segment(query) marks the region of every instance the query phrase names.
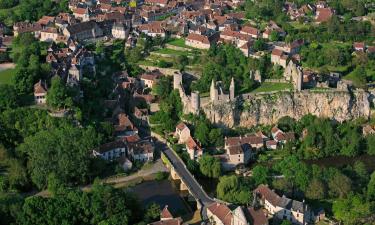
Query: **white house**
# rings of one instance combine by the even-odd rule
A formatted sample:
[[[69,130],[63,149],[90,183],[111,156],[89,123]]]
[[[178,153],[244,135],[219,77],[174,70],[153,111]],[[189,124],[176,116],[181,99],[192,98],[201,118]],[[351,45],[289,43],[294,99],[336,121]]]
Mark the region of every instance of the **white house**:
[[[93,152],[92,152],[94,156],[98,157],[98,156],[106,160],[114,160],[126,155],[126,147],[123,141],[113,141],[115,142],[111,142],[104,144],[93,150]]]
[[[129,156],[133,161],[137,161],[144,162],[153,161],[154,153],[154,147],[150,142],[146,141],[140,141],[140,142],[128,144],[128,152]]]
[[[255,191],[254,189],[254,194],[259,201],[264,207],[267,211],[269,215],[276,217],[279,219],[289,220],[291,223],[303,225],[308,224],[312,219],[313,214],[307,205],[303,202],[298,201],[290,199],[284,196],[281,197],[272,190],[267,187],[269,186],[263,185],[259,185]]]

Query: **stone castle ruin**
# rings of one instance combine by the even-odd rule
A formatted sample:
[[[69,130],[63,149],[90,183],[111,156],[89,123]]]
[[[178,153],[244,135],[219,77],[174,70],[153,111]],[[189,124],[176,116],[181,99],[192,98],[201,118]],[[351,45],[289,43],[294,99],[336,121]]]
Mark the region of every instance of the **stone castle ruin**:
[[[245,127],[249,127],[261,124],[273,124],[286,115],[299,120],[303,115],[309,114],[334,119],[340,122],[361,117],[368,118],[370,114],[370,102],[369,98],[371,93],[361,90],[351,92],[347,89],[343,90],[336,90],[316,91],[302,90],[303,74],[302,69],[295,64],[290,62],[285,70],[284,77],[292,82],[295,89],[294,91],[290,91],[259,93],[251,93],[235,96],[235,83],[233,77],[228,91],[224,91],[222,82],[211,81],[210,97],[201,97],[199,92],[192,92],[190,96],[187,95],[183,87],[183,75],[175,72],[173,81],[174,89],[178,89],[183,105],[183,109],[186,114],[190,113],[197,114],[204,112],[207,118],[213,123],[219,126],[226,127],[233,127],[238,126]]]
[[[187,95],[184,89],[183,84],[183,74],[179,72],[175,72],[173,76],[173,88],[178,90],[179,92],[180,97],[183,104],[183,110],[185,114],[189,114],[190,113],[195,114],[199,114],[200,108],[200,96],[199,92],[192,92],[190,96]]]

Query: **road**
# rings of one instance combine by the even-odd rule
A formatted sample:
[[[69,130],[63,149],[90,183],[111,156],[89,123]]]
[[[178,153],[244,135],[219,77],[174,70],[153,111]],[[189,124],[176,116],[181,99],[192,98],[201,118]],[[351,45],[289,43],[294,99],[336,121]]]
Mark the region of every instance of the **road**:
[[[200,201],[200,202],[203,206],[207,206],[215,202],[211,199],[203,189],[194,177],[188,170],[185,165],[180,158],[176,156],[176,155],[165,143],[161,144],[162,148],[161,148],[172,164],[177,173],[185,184],[187,185],[189,190],[194,197]]]

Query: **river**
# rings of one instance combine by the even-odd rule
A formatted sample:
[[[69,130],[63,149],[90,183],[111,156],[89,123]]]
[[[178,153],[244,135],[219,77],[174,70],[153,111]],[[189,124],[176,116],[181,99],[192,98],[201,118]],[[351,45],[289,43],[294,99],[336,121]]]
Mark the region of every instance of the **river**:
[[[363,155],[354,157],[340,156],[336,156],[318,159],[310,160],[303,160],[308,164],[315,164],[322,167],[342,167],[348,165],[353,165],[357,161],[362,161],[366,166],[369,172],[375,171],[375,156],[365,154]]]
[[[166,204],[171,211],[171,212],[175,214],[182,215],[188,213],[192,211],[191,207],[187,204],[183,197],[186,193],[178,191],[177,184],[173,181],[169,180],[165,180],[159,181],[154,180],[152,181],[146,181],[129,189],[134,192],[139,198],[143,206],[146,206],[154,202],[154,203],[158,204],[162,209]]]

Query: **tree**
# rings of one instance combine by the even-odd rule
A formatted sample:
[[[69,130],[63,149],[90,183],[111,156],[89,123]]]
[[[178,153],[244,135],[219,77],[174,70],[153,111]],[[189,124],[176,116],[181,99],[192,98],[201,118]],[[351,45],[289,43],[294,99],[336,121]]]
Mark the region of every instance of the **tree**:
[[[215,128],[217,129],[211,129],[210,134],[209,132],[209,137],[210,145],[213,146],[222,146],[223,144],[223,140],[224,140],[222,132],[223,131],[219,128]]]
[[[270,40],[274,42],[274,41],[278,41],[279,39],[279,33],[276,31],[272,31],[270,36]]]
[[[177,60],[176,60],[178,65],[177,65],[180,70],[184,70],[185,68],[189,63],[189,58],[185,55],[179,55],[178,57],[177,55]]]
[[[368,180],[369,180],[369,176],[368,171],[365,164],[361,161],[357,160],[359,161],[356,161],[353,168],[355,173],[356,173],[357,183],[359,183],[359,185],[366,184],[367,184]]]
[[[68,91],[65,85],[59,76],[55,76],[52,80],[52,84],[50,89],[48,90],[47,95],[47,104],[52,107],[58,109],[68,107],[72,107],[72,98],[69,96]]]
[[[17,147],[17,152],[27,155],[28,161],[28,165],[33,183],[40,189],[46,187],[48,175],[54,172],[60,181],[66,184],[86,183],[91,175],[93,175],[90,166],[90,151],[95,147],[99,145],[101,138],[92,128],[86,129],[82,129],[69,126],[61,128],[37,132],[34,136],[27,137],[24,142]]]
[[[253,47],[255,51],[261,51],[265,50],[266,46],[266,44],[264,40],[262,39],[257,39],[254,43]]]
[[[252,201],[251,200],[251,196],[252,197],[248,187],[246,187],[242,181],[241,181],[237,176],[234,175],[230,176],[225,176],[221,177],[217,186],[217,195],[219,199],[229,202],[240,204],[247,204]]]
[[[14,86],[9,85],[5,84],[0,84],[0,111],[7,109],[9,109],[14,108],[18,106],[18,96]]]
[[[269,182],[269,173],[270,173],[268,168],[260,165],[256,165],[252,170],[252,177],[254,180],[256,185],[264,184],[268,184]]]
[[[159,220],[160,216],[160,214],[161,210],[159,205],[155,203],[151,203],[147,208],[145,214],[145,218],[146,222],[150,223],[151,222]]]
[[[292,225],[292,223],[291,222],[287,220],[283,220],[281,224],[282,225]]]
[[[335,201],[334,202],[332,208],[333,213],[336,219],[343,221],[344,223],[349,225],[353,224],[359,224],[361,219],[371,215],[371,207],[370,203],[365,201],[361,196],[352,194],[345,198],[339,199]]]
[[[9,167],[8,172],[8,178],[10,187],[13,188],[21,190],[26,188],[29,184],[29,180],[27,174],[26,168],[23,166],[21,162],[16,159],[10,159],[7,164],[8,164]]]
[[[351,191],[351,186],[352,184],[351,179],[339,172],[336,172],[330,179],[328,182],[329,191],[331,196],[343,198],[344,197]]]
[[[205,176],[212,178],[218,178],[221,174],[221,165],[219,159],[206,154],[199,159],[199,166],[201,173]]]
[[[371,177],[367,187],[367,199],[370,201],[375,201],[375,170],[371,175]]]
[[[163,76],[162,76],[157,83],[153,88],[152,90],[154,94],[158,96],[162,99],[165,99],[170,93],[172,89],[172,82],[170,78],[171,77]]]
[[[367,153],[370,155],[375,155],[375,135],[369,135],[366,137],[367,147]]]
[[[324,183],[318,179],[316,178],[314,178],[309,185],[306,192],[306,197],[310,199],[323,199],[325,196],[325,192],[326,192]]]
[[[199,122],[197,127],[195,128],[194,137],[204,146],[210,145],[209,144],[209,134],[210,132],[208,124],[204,121],[203,122]]]

